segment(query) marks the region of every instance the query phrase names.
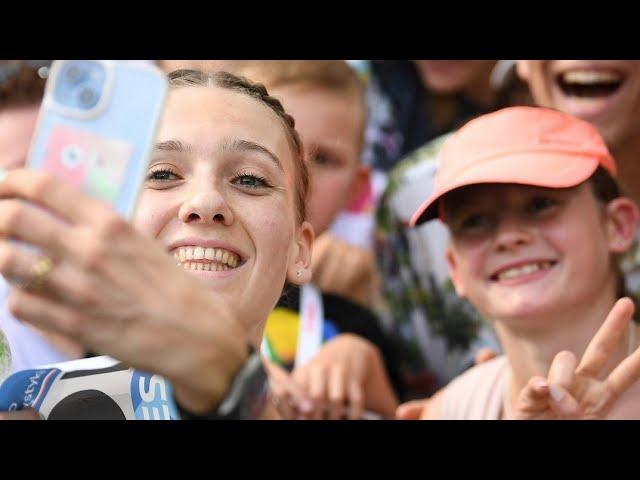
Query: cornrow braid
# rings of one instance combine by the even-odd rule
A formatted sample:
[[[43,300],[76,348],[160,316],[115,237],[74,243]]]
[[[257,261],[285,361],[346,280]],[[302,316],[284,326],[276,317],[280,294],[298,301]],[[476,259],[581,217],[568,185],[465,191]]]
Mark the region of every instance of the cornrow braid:
[[[301,139],[295,128],[295,119],[285,111],[280,101],[270,95],[263,84],[252,82],[246,78],[223,71],[216,71],[208,72],[191,69],[172,70],[168,75],[169,84],[170,88],[192,87],[196,86],[217,87],[235,91],[249,96],[259,101],[271,109],[281,121],[294,154],[294,164],[296,172],[296,197],[298,221],[302,222],[306,217],[306,205],[309,192],[309,182],[308,171],[304,159],[304,152]]]

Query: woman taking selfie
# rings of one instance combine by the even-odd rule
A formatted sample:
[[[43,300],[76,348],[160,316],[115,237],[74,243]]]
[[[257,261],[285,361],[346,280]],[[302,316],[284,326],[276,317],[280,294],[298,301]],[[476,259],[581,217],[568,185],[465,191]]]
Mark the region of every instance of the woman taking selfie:
[[[132,226],[117,216],[109,207],[44,174],[25,170],[6,171],[0,184],[0,234],[0,274],[26,287],[12,289],[8,299],[9,310],[18,318],[42,330],[64,336],[96,353],[110,355],[130,366],[162,375],[172,383],[177,403],[197,416],[215,409],[247,355],[247,343],[257,350],[267,316],[276,304],[286,281],[299,285],[309,280],[313,230],[304,220],[308,181],[300,143],[293,120],[263,88],[224,72],[209,74],[184,70],[170,73],[170,93]],[[16,239],[39,248],[40,254],[23,248],[7,239]]]

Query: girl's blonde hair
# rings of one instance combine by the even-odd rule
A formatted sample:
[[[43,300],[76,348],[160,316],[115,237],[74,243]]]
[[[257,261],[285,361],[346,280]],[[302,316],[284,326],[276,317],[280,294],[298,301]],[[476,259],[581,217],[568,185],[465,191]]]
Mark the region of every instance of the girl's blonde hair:
[[[359,130],[359,149],[363,148],[366,124],[367,112],[365,97],[366,85],[356,71],[344,60],[258,60],[254,61],[231,61],[230,65],[233,72],[264,84],[270,89],[281,87],[297,87],[323,90],[350,100],[354,103],[358,112],[361,112]]]

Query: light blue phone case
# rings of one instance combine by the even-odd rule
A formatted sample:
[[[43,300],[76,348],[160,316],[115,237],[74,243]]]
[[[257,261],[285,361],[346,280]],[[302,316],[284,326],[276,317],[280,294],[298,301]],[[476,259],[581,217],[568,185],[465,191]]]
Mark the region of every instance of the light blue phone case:
[[[147,170],[149,156],[154,143],[157,127],[163,110],[167,89],[166,76],[153,65],[122,61],[64,61],[53,62],[28,161],[28,168],[46,170],[68,181],[85,192],[110,203],[119,214],[128,219],[132,216],[143,180]],[[99,97],[94,94],[99,91],[103,93]]]

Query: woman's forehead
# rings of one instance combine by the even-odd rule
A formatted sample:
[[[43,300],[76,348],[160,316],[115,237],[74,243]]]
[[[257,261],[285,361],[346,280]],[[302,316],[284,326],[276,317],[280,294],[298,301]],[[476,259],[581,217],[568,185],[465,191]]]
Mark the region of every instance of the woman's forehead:
[[[258,100],[240,92],[236,92],[217,87],[187,87],[172,90],[168,97],[164,116],[158,134],[158,141],[179,140],[194,147],[216,144],[223,140],[236,139],[248,141],[263,146],[287,163],[285,159],[291,156],[289,145],[283,126],[277,115]]]

